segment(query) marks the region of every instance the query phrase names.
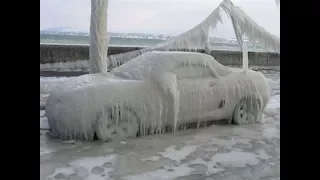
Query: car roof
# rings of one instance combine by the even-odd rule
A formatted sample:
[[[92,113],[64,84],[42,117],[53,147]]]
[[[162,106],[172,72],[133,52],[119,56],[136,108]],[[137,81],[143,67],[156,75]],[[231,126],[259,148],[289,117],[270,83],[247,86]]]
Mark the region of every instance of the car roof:
[[[187,66],[193,64],[200,66],[206,66],[210,63],[220,76],[225,74],[225,73],[230,71],[228,67],[224,66],[216,61],[212,56],[203,53],[193,52],[171,51],[150,51],[152,52],[147,52],[127,62],[122,65],[111,70],[111,73],[118,75],[122,75],[128,78],[133,79],[144,79],[149,77],[151,73],[154,73],[155,71],[162,72],[169,72],[173,71],[176,67]]]

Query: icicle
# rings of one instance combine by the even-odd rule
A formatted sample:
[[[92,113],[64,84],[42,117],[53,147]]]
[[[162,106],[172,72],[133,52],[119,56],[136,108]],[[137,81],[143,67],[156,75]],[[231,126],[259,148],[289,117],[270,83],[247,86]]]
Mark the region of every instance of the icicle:
[[[118,103],[115,107],[115,111],[114,114],[116,118],[115,117],[116,121],[116,126],[118,129],[119,123],[119,113],[120,115],[119,111],[119,107]]]
[[[244,41],[243,46],[243,67],[242,72],[247,73],[248,71],[248,66],[249,62],[248,57],[248,50],[247,45]]]
[[[165,125],[164,124],[162,121],[163,106],[161,99],[159,99],[159,123],[157,128],[157,132],[158,130],[160,134],[161,132],[161,127]]]
[[[241,50],[243,50],[243,38],[242,40],[241,32],[237,23],[234,17],[233,16],[232,14],[230,17],[234,30],[237,40]]]
[[[108,37],[107,28],[107,18],[108,0],[91,0],[91,13],[90,34],[90,61],[89,61],[91,65],[90,68],[90,72],[93,73],[107,72],[107,59],[108,41],[109,41]]]
[[[161,84],[163,83],[170,93],[171,97],[172,95],[173,105],[173,122],[174,120],[173,133],[174,131],[175,133],[178,122],[178,117],[180,105],[180,94],[178,88],[176,75],[171,73],[165,73],[160,82]]]

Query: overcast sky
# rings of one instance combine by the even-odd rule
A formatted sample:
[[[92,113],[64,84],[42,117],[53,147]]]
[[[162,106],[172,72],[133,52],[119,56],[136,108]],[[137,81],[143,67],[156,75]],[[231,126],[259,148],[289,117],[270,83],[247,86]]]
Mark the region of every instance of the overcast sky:
[[[176,35],[190,29],[205,19],[217,6],[223,0],[109,0],[108,17],[108,32],[135,32],[161,34]],[[54,27],[70,27],[89,32],[91,0],[40,0],[40,29],[44,29]],[[232,0],[235,4],[240,6],[248,15],[260,25],[275,35],[280,36],[280,8],[276,6],[275,0]],[[231,38],[235,36],[229,19],[225,18],[224,25],[219,25],[217,29],[213,32],[213,36]]]

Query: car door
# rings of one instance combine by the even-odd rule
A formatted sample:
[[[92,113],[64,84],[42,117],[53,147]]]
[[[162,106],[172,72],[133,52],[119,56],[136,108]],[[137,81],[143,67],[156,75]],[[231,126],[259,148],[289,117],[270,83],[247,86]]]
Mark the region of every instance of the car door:
[[[183,121],[188,122],[195,120],[207,119],[211,112],[217,109],[223,105],[223,101],[221,100],[221,96],[219,92],[217,84],[219,84],[219,77],[217,77],[217,73],[211,73],[212,69],[205,67],[182,67],[174,70],[173,73],[177,75],[178,84],[178,88],[180,93],[179,118],[179,122]]]

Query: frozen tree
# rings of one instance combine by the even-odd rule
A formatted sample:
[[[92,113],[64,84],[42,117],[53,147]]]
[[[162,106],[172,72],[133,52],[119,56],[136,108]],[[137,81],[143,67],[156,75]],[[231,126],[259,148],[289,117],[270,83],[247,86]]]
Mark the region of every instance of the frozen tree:
[[[149,48],[145,48],[138,50],[109,56],[109,68],[116,67],[146,52],[154,50],[161,51],[173,50],[186,49],[190,50],[195,49],[204,49],[207,54],[210,54],[211,50],[209,40],[209,31],[215,29],[217,26],[218,22],[223,23],[221,15],[224,11],[231,20],[238,41],[242,50],[243,44],[243,37],[247,37],[251,41],[258,41],[265,44],[268,47],[276,52],[280,52],[280,39],[270,33],[251,19],[245,12],[238,7],[233,4],[231,0],[223,0],[219,5],[206,19],[196,26],[188,31],[177,36],[165,42]],[[280,0],[276,0],[276,2],[280,3]]]
[[[90,73],[94,73],[107,72],[107,65],[108,59],[107,55],[108,47],[108,42],[109,40],[107,30],[107,18],[108,0],[91,0],[91,12],[90,33]]]

